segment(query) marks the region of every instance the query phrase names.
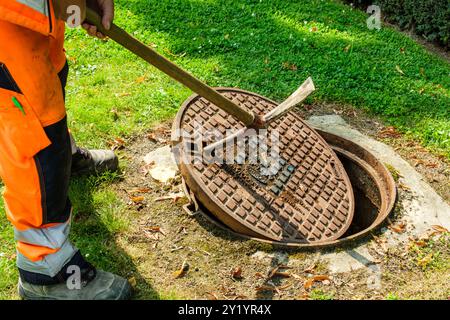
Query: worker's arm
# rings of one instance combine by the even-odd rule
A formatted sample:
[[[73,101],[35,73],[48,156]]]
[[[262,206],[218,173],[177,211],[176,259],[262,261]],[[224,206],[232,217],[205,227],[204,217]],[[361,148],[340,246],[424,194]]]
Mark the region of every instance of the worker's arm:
[[[105,29],[109,30],[112,22],[114,18],[114,0],[87,0],[87,6],[92,9],[98,12],[102,18],[102,24]],[[83,22],[82,26],[88,33],[89,35],[103,39],[106,37],[103,34],[97,31],[97,27]]]

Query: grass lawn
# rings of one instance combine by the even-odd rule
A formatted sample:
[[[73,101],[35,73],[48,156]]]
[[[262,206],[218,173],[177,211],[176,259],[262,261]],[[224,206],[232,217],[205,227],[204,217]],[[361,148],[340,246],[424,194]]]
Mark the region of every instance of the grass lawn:
[[[253,0],[170,0],[117,0],[116,23],[144,42],[211,85],[237,87],[256,92],[277,100],[282,100],[295,90],[308,76],[312,76],[318,89],[309,102],[331,102],[351,105],[382,117],[386,123],[396,126],[400,131],[420,141],[425,146],[450,158],[450,65],[403,34],[387,27],[379,31],[367,29],[365,14],[337,1]],[[88,147],[109,147],[109,143],[117,137],[125,138],[142,132],[158,122],[172,118],[181,104],[191,92],[111,41],[107,42],[92,39],[80,30],[68,30],[66,46],[71,68],[67,101],[70,127],[79,144]],[[126,275],[125,271],[132,263],[116,244],[115,237],[130,227],[130,214],[110,186],[117,177],[108,175],[100,178],[81,179],[73,181],[71,193],[75,208],[73,240],[97,266]],[[13,236],[0,203],[0,299],[15,297],[14,291],[17,275],[14,266],[14,251]],[[147,297],[171,298],[152,292]]]

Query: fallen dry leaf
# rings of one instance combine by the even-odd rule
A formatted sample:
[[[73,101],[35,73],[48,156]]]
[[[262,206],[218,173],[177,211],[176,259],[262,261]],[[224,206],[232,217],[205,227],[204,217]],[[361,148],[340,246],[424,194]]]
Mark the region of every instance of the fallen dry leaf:
[[[292,276],[289,273],[285,272],[275,272],[273,275],[273,277],[278,277],[289,278]]]
[[[414,166],[416,167],[420,165],[422,165],[429,168],[437,168],[438,166],[438,164],[437,163],[427,162],[422,159],[417,159],[415,162]]]
[[[329,280],[331,280],[329,276],[325,275],[316,275],[305,281],[304,286],[305,289],[308,290],[312,287],[315,282],[331,281]]]
[[[77,61],[78,60],[74,57],[70,56],[66,57],[68,58],[68,60],[75,64]]]
[[[286,272],[283,272],[279,270],[286,269],[290,269],[292,268],[286,265],[279,265],[271,270],[268,275],[267,279],[269,280],[276,276],[288,278],[291,275]]]
[[[396,68],[396,71],[403,75],[405,75],[405,72],[404,74],[403,69],[402,71],[399,65],[396,65],[395,70]]]
[[[413,242],[416,246],[421,247],[425,247],[427,243],[426,242],[425,240],[418,240]]]
[[[169,200],[173,200],[174,204],[175,203],[180,199],[184,198],[185,196],[185,194],[181,192],[180,193],[176,193],[165,196],[159,197],[155,199],[156,202]]]
[[[189,269],[189,265],[185,260],[182,265],[180,269],[174,272],[174,274],[173,274],[176,280],[177,279],[182,277],[186,274]]]
[[[381,138],[397,138],[401,137],[401,133],[396,130],[393,126],[388,126],[390,127],[386,127],[378,132],[378,137]]]
[[[439,225],[432,225],[432,228],[436,231],[440,233],[446,233],[450,232],[444,227]]]
[[[243,278],[242,275],[242,269],[239,267],[234,268],[231,272],[231,275],[233,279],[239,280]]]
[[[137,83],[141,83],[145,81],[146,80],[146,76],[145,75],[140,77],[139,77],[134,81]]]
[[[311,278],[307,280],[304,283],[304,288],[307,290],[309,290],[312,286],[314,282],[314,278]]]
[[[284,290],[291,287],[292,285],[292,283],[287,283],[286,285],[280,286],[277,287],[278,290]]]
[[[294,71],[297,71],[298,69],[298,68],[295,64],[288,62],[284,62],[282,65],[283,69]]]
[[[135,197],[131,197],[131,201],[137,204],[140,203],[141,203],[146,199],[142,196],[139,196]]]
[[[312,265],[303,270],[304,273],[312,273],[310,274],[314,273],[315,267],[316,269],[316,264]]]
[[[279,269],[279,267],[276,267],[272,269],[269,273],[267,279],[271,279],[274,275]]]
[[[330,277],[326,275],[316,275],[318,276],[314,276],[313,279],[316,281],[323,281],[328,280],[329,282],[330,278]]]
[[[268,285],[263,285],[256,288],[256,290],[257,292],[270,291],[279,293],[279,291],[277,287],[276,286]]]
[[[137,189],[133,189],[127,192],[130,194],[145,193],[148,193],[152,190],[149,188],[135,188]]]
[[[421,159],[419,159],[415,161],[414,166],[417,167],[420,165],[425,165],[425,161]]]
[[[146,227],[145,230],[155,233],[161,233],[162,235],[166,235],[166,234],[161,227],[157,226],[149,226],[151,227]]]
[[[394,225],[389,226],[390,229],[397,233],[404,233],[406,230],[406,224],[407,223],[403,222],[398,223],[400,224]]]
[[[148,139],[155,143],[167,143],[167,138],[156,135],[158,134],[154,132],[151,133],[150,132],[147,136]]]
[[[146,164],[142,167],[142,172],[145,178],[146,175],[147,176],[151,169],[156,165],[155,161],[152,161]]]
[[[125,145],[125,141],[121,138],[117,137],[112,141],[108,142],[112,150],[116,150],[123,149]]]

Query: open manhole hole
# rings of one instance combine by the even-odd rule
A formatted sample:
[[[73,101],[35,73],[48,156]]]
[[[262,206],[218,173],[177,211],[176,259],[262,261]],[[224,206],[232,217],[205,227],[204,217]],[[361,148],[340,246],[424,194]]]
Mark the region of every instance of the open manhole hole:
[[[235,164],[213,162],[208,164],[204,159],[186,161],[187,155],[196,155],[204,142],[196,142],[192,137],[195,119],[203,128],[235,129],[239,129],[239,125],[233,118],[219,112],[219,116],[207,101],[195,95],[185,102],[174,123],[173,140],[181,141],[173,149],[185,182],[186,191],[190,196],[194,210],[203,213],[210,221],[236,235],[279,245],[299,247],[313,247],[331,245],[362,236],[383,222],[393,207],[396,195],[395,183],[386,168],[371,154],[356,144],[334,135],[324,132],[313,141],[304,135],[312,131],[295,112],[289,112],[274,124],[281,132],[280,168],[268,176],[259,174],[260,163],[255,167],[244,162]],[[235,89],[218,89],[225,95],[259,113],[265,113],[277,106],[275,102],[255,94]],[[310,152],[321,151],[330,145],[336,153],[326,154],[313,154],[315,162],[302,154],[303,141]],[[244,153],[250,154],[251,141],[244,140]],[[180,129],[191,131],[186,137],[180,137]],[[283,141],[287,135],[291,142]]]

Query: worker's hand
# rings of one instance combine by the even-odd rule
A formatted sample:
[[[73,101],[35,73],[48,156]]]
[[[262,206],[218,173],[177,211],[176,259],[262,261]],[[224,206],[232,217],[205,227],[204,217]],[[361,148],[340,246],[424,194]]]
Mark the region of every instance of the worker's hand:
[[[87,6],[92,9],[98,12],[102,18],[102,24],[105,29],[109,30],[113,21],[114,17],[114,0],[87,0]],[[96,26],[87,23],[83,23],[82,26],[87,32],[90,35],[101,39],[105,39],[107,37],[98,31]]]

